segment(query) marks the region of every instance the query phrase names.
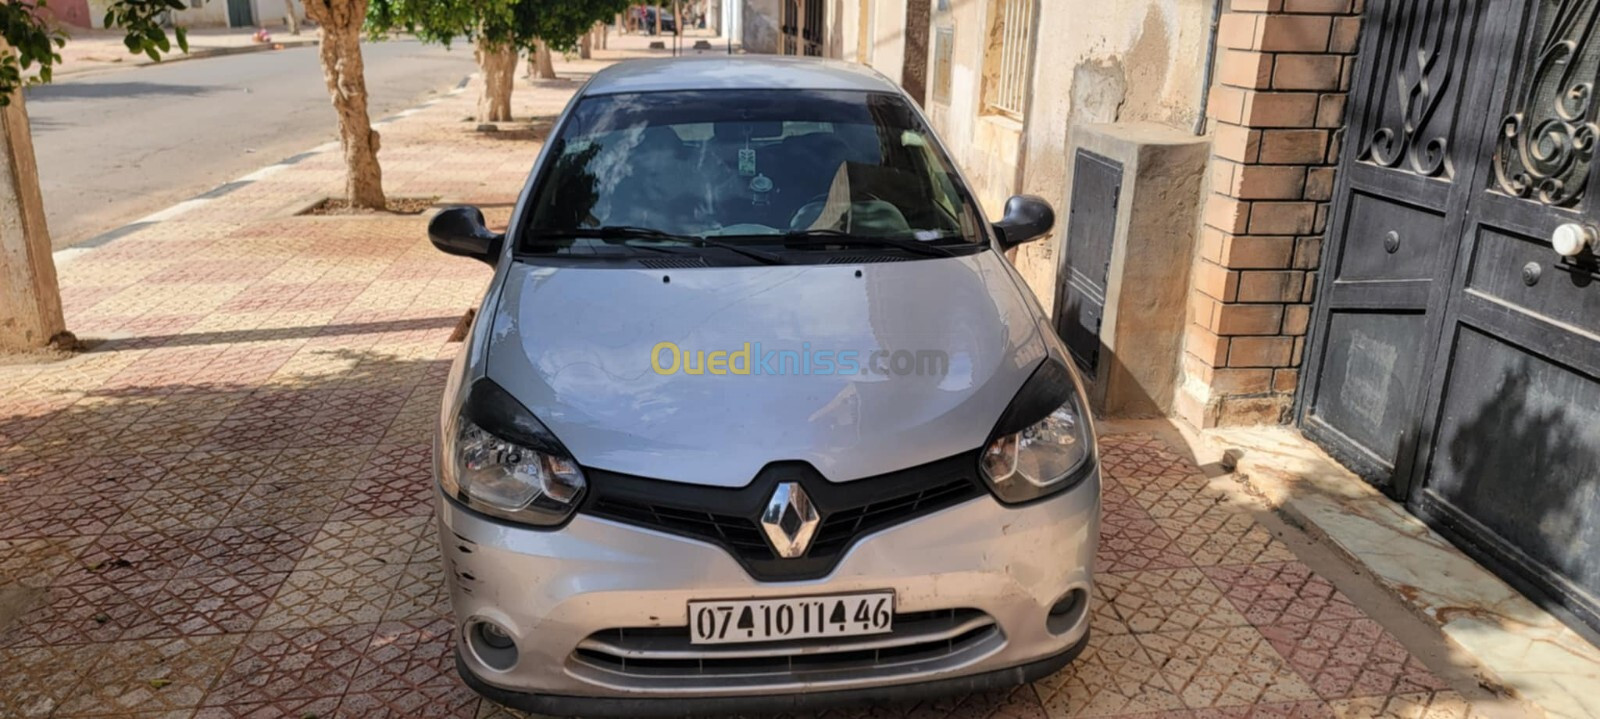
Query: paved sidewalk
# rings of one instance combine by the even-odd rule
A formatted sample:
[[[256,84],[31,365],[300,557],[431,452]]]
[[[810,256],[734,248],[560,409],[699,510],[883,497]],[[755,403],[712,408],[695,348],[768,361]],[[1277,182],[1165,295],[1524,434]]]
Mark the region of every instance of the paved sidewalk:
[[[174,42],[174,51],[160,62],[172,62],[246,52],[266,51],[319,43],[320,31],[303,23],[300,36],[292,35],[281,25],[270,27],[271,43],[257,43],[254,38],[255,28],[202,28],[188,30],[189,52],[185,54],[177,50]],[[112,30],[76,28],[68,28],[69,40],[61,50],[62,62],[55,71],[56,77],[95,71],[155,63],[146,55],[130,53],[123,43],[124,33]],[[170,29],[167,37],[174,39]]]
[[[65,262],[61,275],[71,328],[97,344],[92,352],[52,365],[0,365],[0,717],[475,717],[508,715],[460,686],[451,663],[451,626],[431,524],[430,431],[454,345],[447,338],[489,279],[482,265],[437,254],[425,240],[423,217],[293,217],[291,211],[340,188],[338,153],[320,152],[263,171]],[[945,701],[827,713],[827,717],[1391,717],[1449,719],[1471,715],[1470,688],[1448,682],[1292,551],[1239,495],[1152,436],[1113,433],[1103,443],[1106,512],[1092,646],[1075,665],[1030,687]],[[390,194],[474,202],[502,224],[538,148],[535,131],[470,132],[471,95],[462,93],[385,126],[382,161]],[[518,117],[550,117],[577,83],[567,80],[517,88]],[[604,64],[562,63],[570,78]]]

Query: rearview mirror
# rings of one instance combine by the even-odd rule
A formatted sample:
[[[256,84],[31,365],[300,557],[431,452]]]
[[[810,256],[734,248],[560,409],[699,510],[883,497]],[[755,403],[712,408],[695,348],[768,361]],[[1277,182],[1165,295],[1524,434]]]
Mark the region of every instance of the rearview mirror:
[[[1055,212],[1049,203],[1041,198],[1029,195],[1019,195],[1011,198],[1006,204],[1004,218],[993,225],[999,234],[1000,243],[1006,250],[1045,236],[1052,230],[1055,223]]]
[[[463,206],[445,209],[433,217],[428,226],[429,237],[434,247],[447,254],[474,258],[491,265],[496,263],[505,238],[503,234],[493,232],[487,228],[484,214],[476,207]]]

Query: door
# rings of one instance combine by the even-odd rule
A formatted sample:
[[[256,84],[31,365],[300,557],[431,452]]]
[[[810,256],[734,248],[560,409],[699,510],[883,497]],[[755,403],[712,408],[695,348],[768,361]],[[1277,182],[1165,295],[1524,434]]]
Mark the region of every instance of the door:
[[[251,27],[255,24],[252,4],[252,0],[227,0],[229,27]]]
[[[1503,576],[1593,635],[1600,626],[1600,265],[1593,237],[1600,237],[1600,197],[1593,197],[1600,69],[1600,0],[1380,0],[1371,3],[1352,120],[1328,244],[1300,412],[1306,433]]]
[[[1350,125],[1320,275],[1322,279],[1303,387],[1301,421],[1305,433],[1366,479],[1402,497],[1417,447],[1424,391],[1442,321],[1468,193],[1477,164],[1481,125],[1467,120],[1481,104],[1482,78],[1491,77],[1497,58],[1484,36],[1490,19],[1485,0],[1375,0],[1369,3],[1356,89],[1350,100]]]
[[[1571,612],[1600,633],[1600,264],[1593,239],[1600,221],[1600,190],[1594,158],[1598,138],[1596,82],[1600,75],[1600,0],[1538,0],[1508,3],[1496,34],[1514,53],[1504,72],[1496,73],[1482,156],[1489,158],[1471,187],[1470,211],[1460,245],[1425,427],[1429,457],[1412,504],[1446,533],[1535,590],[1554,607]]]

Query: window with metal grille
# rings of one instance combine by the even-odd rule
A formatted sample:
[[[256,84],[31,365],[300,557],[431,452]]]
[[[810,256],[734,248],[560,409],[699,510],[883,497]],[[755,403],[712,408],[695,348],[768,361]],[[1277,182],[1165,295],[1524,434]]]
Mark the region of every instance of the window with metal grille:
[[[1032,57],[1032,33],[1036,0],[993,0],[987,50],[984,61],[985,72],[983,90],[984,112],[1021,119],[1024,110],[1027,85]]]

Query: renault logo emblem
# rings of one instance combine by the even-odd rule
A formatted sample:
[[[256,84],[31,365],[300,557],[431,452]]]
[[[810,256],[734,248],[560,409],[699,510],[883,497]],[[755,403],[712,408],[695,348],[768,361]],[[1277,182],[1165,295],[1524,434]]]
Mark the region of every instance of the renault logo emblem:
[[[819,516],[809,497],[797,482],[782,482],[774,491],[761,516],[761,525],[772,548],[780,558],[796,558],[804,555],[809,548],[820,521]]]

